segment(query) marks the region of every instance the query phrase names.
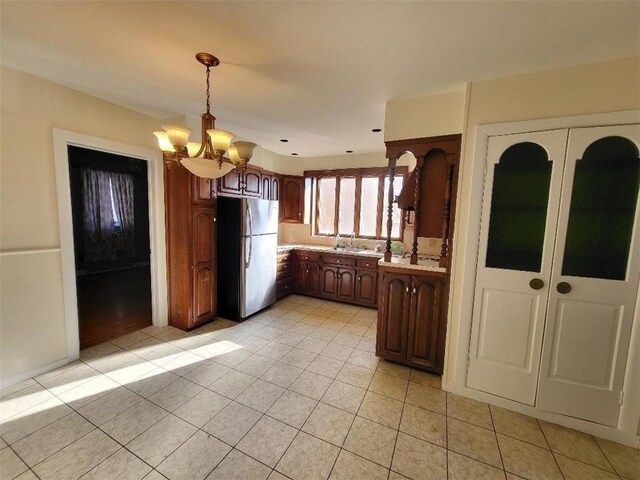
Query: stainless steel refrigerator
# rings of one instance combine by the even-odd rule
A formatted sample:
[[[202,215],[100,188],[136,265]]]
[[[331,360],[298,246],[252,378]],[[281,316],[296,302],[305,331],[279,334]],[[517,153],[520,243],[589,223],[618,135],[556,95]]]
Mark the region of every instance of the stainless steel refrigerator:
[[[278,202],[260,199],[244,198],[218,197],[217,204],[218,211],[217,244],[218,272],[217,276],[218,314],[225,318],[236,320],[244,319],[276,302],[276,269],[278,214]]]

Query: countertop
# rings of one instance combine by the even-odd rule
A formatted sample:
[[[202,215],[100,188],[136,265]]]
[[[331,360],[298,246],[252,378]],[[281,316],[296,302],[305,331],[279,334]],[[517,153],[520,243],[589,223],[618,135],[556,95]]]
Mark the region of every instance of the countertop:
[[[409,257],[393,257],[390,262],[385,262],[382,257],[384,256],[383,252],[376,252],[372,250],[359,250],[353,251],[341,249],[337,250],[330,246],[295,244],[287,244],[283,245],[278,245],[278,252],[293,250],[304,250],[322,252],[328,253],[370,257],[379,258],[378,266],[385,266],[397,267],[425,271],[429,271],[442,273],[446,273],[446,268],[440,267],[437,260],[424,259],[419,260],[417,264],[411,264]]]
[[[315,251],[334,254],[339,254],[370,257],[381,258],[384,256],[383,252],[377,252],[373,250],[359,250],[337,249],[331,246],[313,245],[291,244],[286,244],[284,245],[278,245],[278,252],[293,250],[300,250]]]
[[[378,263],[379,266],[383,266],[398,267],[417,270],[437,272],[442,273],[446,273],[446,268],[439,266],[439,262],[435,260],[418,260],[418,264],[411,264],[409,258],[393,257],[390,262],[385,262],[382,258]]]

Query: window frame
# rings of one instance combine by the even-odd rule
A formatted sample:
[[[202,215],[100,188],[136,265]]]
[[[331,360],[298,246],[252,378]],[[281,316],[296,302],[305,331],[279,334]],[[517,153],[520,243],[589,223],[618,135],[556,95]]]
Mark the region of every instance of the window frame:
[[[370,168],[360,168],[304,171],[304,177],[312,180],[312,231],[314,236],[331,237],[337,235],[339,226],[340,192],[341,178],[355,178],[354,229],[356,238],[374,240],[386,240],[386,214],[383,210],[384,200],[384,179],[389,176],[389,169],[385,167],[372,167]],[[364,177],[378,179],[376,231],[376,236],[366,235],[360,235],[360,222],[362,187],[362,181]],[[320,214],[319,205],[319,195],[318,180],[322,178],[336,178],[333,233],[320,233],[318,218]],[[407,180],[408,170],[406,166],[396,167],[394,178],[402,177],[403,187]],[[401,214],[400,235],[391,240],[404,241],[405,215]],[[401,192],[394,192],[395,198]]]

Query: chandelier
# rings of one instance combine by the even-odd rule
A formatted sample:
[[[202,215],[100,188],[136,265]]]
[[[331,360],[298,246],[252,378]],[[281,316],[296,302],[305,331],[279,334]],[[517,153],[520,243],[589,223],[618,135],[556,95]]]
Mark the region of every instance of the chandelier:
[[[220,178],[236,167],[244,174],[251,158],[256,144],[250,142],[238,141],[231,143],[235,135],[228,131],[215,129],[215,118],[210,112],[210,69],[220,64],[217,57],[210,54],[201,52],[196,55],[196,59],[206,67],[206,113],[201,115],[201,143],[189,142],[189,137],[192,132],[189,128],[173,125],[162,126],[163,131],[157,131],[153,132],[157,138],[160,149],[165,153],[165,161],[170,169],[174,165],[181,164],[196,176],[207,178]],[[229,155],[229,160],[223,156],[227,151]]]

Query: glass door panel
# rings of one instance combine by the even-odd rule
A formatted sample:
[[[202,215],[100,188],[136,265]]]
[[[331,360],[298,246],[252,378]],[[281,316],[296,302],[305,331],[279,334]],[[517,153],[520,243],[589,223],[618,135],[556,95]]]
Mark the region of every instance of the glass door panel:
[[[624,280],[626,276],[640,179],[640,163],[638,150],[633,142],[623,137],[611,136],[596,141],[586,149],[582,158],[576,161],[562,268],[562,275],[617,280]]]

